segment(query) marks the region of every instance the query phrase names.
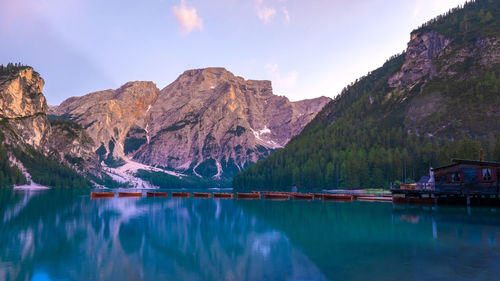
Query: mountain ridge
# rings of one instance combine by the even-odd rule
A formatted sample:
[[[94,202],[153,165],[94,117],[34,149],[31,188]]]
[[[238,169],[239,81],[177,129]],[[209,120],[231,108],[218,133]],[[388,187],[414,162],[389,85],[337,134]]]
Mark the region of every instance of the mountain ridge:
[[[129,160],[177,172],[187,173],[200,178],[219,180],[230,180],[235,173],[250,164],[269,155],[275,150],[282,147],[307,124],[330,99],[323,97],[291,102],[286,97],[273,95],[271,80],[247,80],[220,67],[185,70],[174,82],[160,90],[151,82],[136,81],[127,83],[115,90],[106,90],[92,93],[79,97],[73,97],[50,109],[49,114],[74,121],[82,125],[95,142],[94,148],[106,165],[113,166],[120,165]]]

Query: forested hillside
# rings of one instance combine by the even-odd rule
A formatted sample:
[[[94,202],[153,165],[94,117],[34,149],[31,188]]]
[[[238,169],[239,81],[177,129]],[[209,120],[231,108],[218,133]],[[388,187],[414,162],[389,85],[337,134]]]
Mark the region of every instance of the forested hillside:
[[[284,148],[266,159],[251,166],[235,177],[233,184],[236,189],[287,189],[293,186],[303,189],[389,187],[389,182],[418,180],[420,176],[428,174],[429,168],[447,164],[452,157],[477,159],[482,149],[485,159],[500,161],[500,21],[500,1],[480,0],[466,4],[432,20],[412,32],[406,52],[391,58],[380,68],[359,79],[344,89],[340,95],[327,105],[307,127]]]

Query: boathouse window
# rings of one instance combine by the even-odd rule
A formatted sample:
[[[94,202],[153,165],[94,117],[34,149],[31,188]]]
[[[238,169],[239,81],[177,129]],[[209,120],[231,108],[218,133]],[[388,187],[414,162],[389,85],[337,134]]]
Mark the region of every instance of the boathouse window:
[[[490,168],[484,168],[483,170],[482,168],[483,181],[491,181],[492,179],[492,173]]]
[[[455,172],[451,174],[451,181],[454,182],[461,182],[461,179],[460,172]]]

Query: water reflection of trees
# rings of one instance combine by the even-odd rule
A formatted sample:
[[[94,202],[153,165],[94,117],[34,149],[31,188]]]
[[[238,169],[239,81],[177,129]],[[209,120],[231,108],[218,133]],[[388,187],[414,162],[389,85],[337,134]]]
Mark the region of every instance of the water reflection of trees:
[[[79,192],[66,191],[62,192],[52,190],[27,197],[25,193],[15,195],[11,192],[0,191],[0,279],[5,280],[28,280],[38,271],[43,270],[54,279],[87,280],[177,280],[181,279],[198,280],[258,280],[266,278],[270,280],[301,279],[324,279],[315,266],[301,252],[296,250],[286,236],[236,206],[232,200],[134,199],[90,200]]]
[[[428,207],[395,207],[389,203],[378,203],[356,202],[351,203],[293,202],[262,202],[260,205],[239,201],[239,205],[248,212],[253,214],[285,233],[292,243],[303,251],[318,267],[327,278],[334,280],[366,280],[368,275],[373,280],[434,280],[438,279],[455,280],[465,277],[475,280],[489,280],[500,273],[500,255],[496,248],[496,241],[500,231],[500,215],[490,209],[473,209],[471,214],[466,208],[444,208],[432,209]],[[477,266],[481,271],[475,270],[470,264]]]

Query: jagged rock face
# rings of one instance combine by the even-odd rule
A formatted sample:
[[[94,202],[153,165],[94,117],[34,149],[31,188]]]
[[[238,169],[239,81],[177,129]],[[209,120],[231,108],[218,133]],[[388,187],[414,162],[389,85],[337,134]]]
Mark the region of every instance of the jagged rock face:
[[[434,57],[447,47],[451,40],[435,31],[431,31],[421,34],[415,33],[411,35],[411,39],[406,50],[406,57],[405,62],[401,69],[402,70],[389,79],[389,85],[392,87],[410,87],[421,81],[427,75],[431,78],[436,75],[436,71],[432,61]]]
[[[116,104],[114,91],[105,91],[67,100],[50,112],[54,114],[67,116],[83,125],[97,144],[103,143],[106,147],[106,141],[115,140],[114,156],[126,155],[141,163],[163,167],[209,178],[230,177],[245,166],[267,156],[274,150],[282,147],[307,124],[330,99],[325,97],[297,102],[291,102],[285,97],[273,95],[270,81],[245,80],[222,68],[208,68],[187,71],[171,84],[155,94],[152,88],[149,96],[137,107],[131,108],[128,104],[134,104],[139,95],[129,97],[126,91],[122,91],[127,106],[121,107],[128,115],[110,114],[111,104]],[[118,133],[112,131],[118,128]]]
[[[457,64],[463,63],[471,59],[475,60],[476,59],[481,63],[479,68],[488,69],[495,65],[500,63],[500,38],[478,38],[459,49],[453,48],[445,48],[437,57],[437,61],[441,66],[438,75],[445,75],[452,76],[457,74],[457,71],[454,69]],[[482,69],[474,69],[478,71]]]
[[[435,31],[430,31],[423,33],[413,33],[406,52],[405,60],[400,70],[388,80],[388,85],[394,89],[386,95],[386,99],[390,99],[393,95],[401,97],[401,102],[407,99],[412,101],[405,115],[404,122],[409,134],[433,136],[438,134],[449,126],[450,122],[432,127],[424,122],[426,118],[439,111],[452,102],[451,97],[445,97],[438,91],[422,96],[420,94],[422,90],[432,78],[465,80],[470,79],[472,74],[494,69],[500,64],[500,41],[499,37],[484,38],[480,37],[466,42],[456,43]],[[498,108],[493,105],[485,105],[489,116],[498,116]]]
[[[50,126],[48,121],[44,115],[48,107],[42,91],[44,85],[44,81],[37,72],[28,67],[6,74],[0,75],[0,117],[8,122],[17,132],[22,141],[37,148],[40,148],[44,134]]]
[[[42,92],[44,84],[44,80],[40,76],[40,75],[31,68],[27,67],[27,68],[22,69],[12,75],[0,75],[0,117],[5,118],[20,118],[33,116],[39,113],[45,113],[48,108],[45,97]]]
[[[60,161],[81,172],[99,174],[100,165],[92,147],[94,142],[88,136],[83,129],[76,124],[51,123],[47,115],[48,107],[43,92],[44,80],[30,67],[22,67],[0,73],[0,117],[2,121],[1,128],[5,138],[4,142],[10,147],[25,149],[26,145],[30,146],[46,155],[54,156]]]
[[[61,116],[74,120],[83,126],[89,135],[94,141],[94,150],[98,150],[102,156],[124,157],[124,152],[123,146],[127,134],[134,125],[141,127],[145,127],[146,121],[149,115],[148,110],[157,98],[159,91],[154,83],[150,82],[130,82],[115,90],[108,90],[92,93],[82,97],[73,97],[65,101],[59,107],[53,107],[49,110],[49,114]]]
[[[168,167],[179,170],[189,170],[206,177],[219,177],[224,174],[231,175],[247,165],[269,155],[274,150],[282,147],[308,123],[329,99],[323,98],[292,103],[285,97],[273,95],[270,81],[245,80],[222,68],[209,68],[187,71],[174,82],[162,90],[158,99],[151,109],[151,117],[147,130],[148,142],[134,154],[134,158],[144,163]]]

